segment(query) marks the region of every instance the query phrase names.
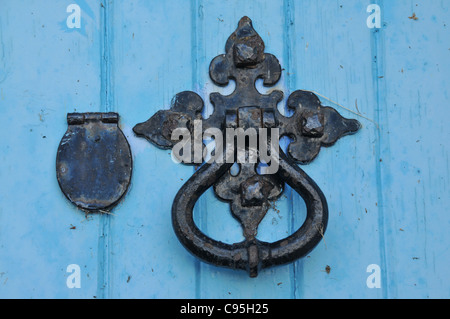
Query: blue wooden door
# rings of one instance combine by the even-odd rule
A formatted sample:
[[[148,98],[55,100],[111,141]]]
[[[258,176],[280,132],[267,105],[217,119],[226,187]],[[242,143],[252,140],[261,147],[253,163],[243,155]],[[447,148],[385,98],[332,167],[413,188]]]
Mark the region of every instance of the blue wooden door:
[[[324,1],[291,0],[277,1],[198,0],[134,1],[97,0],[27,1],[1,0],[0,5],[0,108],[1,112],[0,225],[0,298],[450,298],[450,280],[446,270],[450,260],[449,239],[449,142],[450,7],[447,1],[328,0]],[[242,16],[249,16],[266,45],[265,51],[277,56],[283,68],[281,80],[274,88],[283,91],[285,96],[278,109],[284,113],[287,96],[297,89],[315,91],[324,104],[334,107],[345,117],[358,119],[363,127],[358,133],[341,139],[332,148],[323,148],[313,163],[302,167],[317,183],[327,198],[330,214],[328,228],[321,243],[306,257],[291,264],[262,270],[256,279],[244,272],[220,268],[201,262],[187,252],[177,240],[171,225],[171,205],[177,191],[194,172],[194,168],[173,163],[169,152],[157,148],[133,134],[132,127],[162,109],[167,109],[175,93],[187,90],[196,91],[206,103],[205,117],[212,112],[209,93],[230,94],[234,84],[222,88],[214,85],[208,75],[209,62],[217,55],[224,53],[225,42]],[[67,127],[66,114],[73,112],[119,112],[121,128],[130,143],[133,156],[133,176],[127,195],[109,214],[87,214],[73,206],[60,191],[56,178],[55,163],[57,147]],[[230,244],[242,240],[242,229],[230,214],[228,205],[219,201],[209,189],[196,204],[194,215],[198,227],[211,237]],[[286,237],[303,223],[306,209],[302,198],[288,187],[285,193],[263,219],[258,232],[258,239],[273,241]],[[269,90],[257,82],[260,92]]]

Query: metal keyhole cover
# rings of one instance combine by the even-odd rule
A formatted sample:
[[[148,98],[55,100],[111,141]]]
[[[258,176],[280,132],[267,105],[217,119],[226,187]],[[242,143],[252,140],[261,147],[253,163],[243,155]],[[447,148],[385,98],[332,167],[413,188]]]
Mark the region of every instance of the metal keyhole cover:
[[[178,93],[174,98],[170,109],[159,111],[145,122],[137,124],[133,129],[136,135],[143,137],[160,148],[171,149],[179,140],[172,140],[171,133],[177,128],[187,128],[194,137],[192,121],[201,119],[203,132],[209,128],[218,128],[224,132],[226,128],[250,126],[269,129],[278,128],[281,137],[288,136],[292,139],[286,154],[279,148],[279,170],[273,175],[259,175],[254,164],[241,162],[239,175],[234,176],[229,172],[233,163],[222,162],[204,163],[181,188],[175,197],[172,208],[172,224],[178,239],[190,252],[204,261],[215,265],[247,270],[251,277],[256,277],[259,269],[291,262],[304,256],[314,248],[324,236],[328,221],[328,206],[324,195],[316,184],[296,163],[307,164],[317,156],[322,146],[331,146],[342,136],[356,132],[360,127],[359,121],[343,118],[334,108],[322,106],[316,94],[305,91],[295,91],[288,97],[287,106],[295,112],[290,118],[278,113],[277,104],[283,99],[283,92],[275,90],[268,94],[261,94],[255,87],[256,80],[262,77],[264,86],[271,87],[279,81],[282,71],[278,59],[272,54],[264,53],[264,43],[253,28],[251,19],[244,17],[239,22],[238,27],[226,42],[225,53],[213,59],[209,68],[209,74],[215,85],[226,86],[231,78],[237,83],[234,92],[227,96],[216,93],[210,94],[210,100],[215,110],[207,120],[202,117],[203,101],[196,93],[188,91]],[[242,225],[245,240],[239,243],[227,244],[213,239],[204,234],[196,225],[193,218],[193,211],[196,201],[209,187],[213,187],[215,194],[221,199],[229,203],[232,214]],[[286,183],[301,195],[306,204],[307,216],[302,226],[287,238],[271,243],[261,241],[256,238],[258,226],[273,202],[281,196]]]
[[[68,128],[59,145],[57,153],[56,166],[57,179],[60,187],[67,198],[80,209],[90,212],[104,212],[110,210],[119,202],[126,192],[130,184],[132,171],[132,159],[131,150],[127,140],[118,125],[119,115],[113,112],[103,113],[68,113],[67,118]]]

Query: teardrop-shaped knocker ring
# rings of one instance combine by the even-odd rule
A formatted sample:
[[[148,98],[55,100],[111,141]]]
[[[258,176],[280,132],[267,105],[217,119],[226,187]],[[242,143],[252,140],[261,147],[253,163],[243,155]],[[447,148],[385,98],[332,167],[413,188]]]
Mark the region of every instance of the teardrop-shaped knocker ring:
[[[328,219],[328,210],[326,200],[323,194],[312,179],[302,170],[288,159],[286,155],[280,151],[280,166],[276,175],[300,194],[305,201],[307,209],[306,220],[300,228],[287,238],[271,243],[260,241],[251,236],[242,242],[232,245],[217,241],[208,237],[198,229],[193,220],[193,208],[199,197],[221,177],[229,171],[231,164],[223,163],[204,164],[182,187],[175,198],[172,209],[172,220],[174,229],[178,238],[189,251],[198,257],[209,263],[230,268],[247,270],[252,277],[256,276],[259,269],[291,262],[304,256],[314,248],[322,238]]]
[[[275,90],[268,94],[261,94],[255,87],[256,80],[262,78],[264,87],[274,86],[279,81],[282,70],[276,56],[264,52],[264,43],[253,28],[251,19],[244,17],[239,21],[238,27],[226,42],[225,53],[214,58],[209,66],[209,74],[215,85],[226,86],[232,78],[236,84],[234,92],[227,96],[215,93],[210,94],[210,100],[215,110],[207,120],[202,117],[203,99],[194,92],[187,91],[176,94],[169,110],[160,110],[145,122],[136,125],[133,129],[136,135],[144,137],[160,148],[173,150],[172,154],[186,164],[202,164],[204,151],[202,136],[214,136],[216,147],[212,158],[202,165],[177,193],[172,206],[172,221],[175,232],[179,240],[191,253],[205,261],[220,266],[247,270],[252,277],[256,277],[259,269],[291,262],[306,255],[318,244],[324,235],[328,220],[328,209],[326,199],[319,187],[297,164],[307,164],[317,156],[322,146],[331,146],[342,136],[356,132],[361,127],[358,121],[344,118],[333,108],[322,105],[317,96],[309,91],[295,91],[288,98],[286,106],[294,112],[289,118],[278,113],[277,104],[283,99],[283,92]],[[234,244],[227,244],[208,237],[194,224],[193,211],[196,201],[211,186],[219,198],[229,203],[232,215],[241,223],[245,240]],[[303,225],[288,237],[271,243],[261,241],[256,238],[258,226],[273,202],[279,198],[284,191],[285,183],[300,194],[306,203],[307,215]],[[259,174],[256,168],[261,161],[277,168],[266,174]],[[279,147],[279,139],[284,136],[289,137],[291,141],[284,153]],[[253,136],[258,140],[255,152],[251,153],[249,148],[252,132],[256,132]],[[230,168],[236,162],[241,163],[238,175],[231,175]],[[233,138],[226,145],[218,143],[224,136],[228,137],[231,130]],[[257,154],[257,162],[247,161],[252,154]],[[244,134],[243,145],[239,143],[239,133]],[[243,156],[239,156],[239,148],[244,150]],[[262,154],[270,154],[269,158],[262,158]],[[233,146],[229,152],[229,143]]]

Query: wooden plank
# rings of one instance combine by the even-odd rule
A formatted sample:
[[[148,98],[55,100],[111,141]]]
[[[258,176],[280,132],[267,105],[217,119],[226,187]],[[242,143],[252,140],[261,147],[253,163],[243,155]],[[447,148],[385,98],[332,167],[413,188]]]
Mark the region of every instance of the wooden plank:
[[[196,261],[180,244],[173,231],[171,221],[171,206],[177,191],[192,174],[192,168],[172,161],[168,150],[160,150],[142,138],[136,137],[132,131],[133,126],[148,119],[160,109],[168,109],[172,98],[179,92],[191,89],[191,76],[192,70],[190,16],[190,2],[170,1],[128,1],[109,3],[108,9],[109,17],[113,32],[108,43],[111,57],[111,83],[112,89],[111,104],[113,109],[123,115],[121,124],[132,148],[134,172],[130,189],[125,201],[114,210],[114,216],[110,216],[109,234],[108,274],[105,278],[109,287],[106,296],[116,298],[194,298],[196,290]]]
[[[265,52],[275,54],[283,63],[283,7],[281,2],[265,1],[253,1],[249,2],[235,1],[193,1],[192,12],[195,16],[196,22],[195,29],[196,33],[198,74],[194,80],[198,86],[198,92],[208,104],[208,113],[212,113],[213,107],[209,101],[209,94],[213,92],[220,92],[225,95],[230,94],[234,88],[233,82],[225,90],[213,84],[207,72],[211,60],[218,55],[225,53],[225,42],[237,26],[238,21],[244,16],[250,17],[253,21],[253,26],[263,39],[266,47]],[[260,271],[257,278],[249,278],[247,272],[225,269],[201,263],[199,268],[200,284],[199,298],[290,298],[292,293],[291,266],[277,267]],[[235,243],[243,240],[242,230],[238,222],[233,218],[229,209],[229,205],[218,200],[213,191],[209,189],[200,199],[196,207],[196,217],[201,229],[211,237],[229,243]],[[258,231],[258,238],[262,240],[273,241],[286,237],[290,230],[289,204],[286,196],[276,203],[276,210],[271,209],[262,221]],[[257,85],[261,92],[276,89],[285,91],[282,79],[276,86],[269,88],[263,88],[259,80]]]
[[[66,113],[76,111],[99,111],[100,71],[100,33],[100,2],[80,3],[82,11],[81,29],[69,29],[66,24],[68,4],[38,1],[19,2],[15,1],[3,1],[0,16],[0,106],[2,113],[2,123],[0,130],[2,141],[0,154],[2,159],[0,193],[0,297],[5,298],[91,298],[97,294],[98,238],[99,216],[88,217],[69,203],[60,190],[56,178],[55,160],[58,145],[67,128]],[[69,275],[66,268],[71,264],[76,264],[80,267],[81,288],[67,288],[66,281]]]
[[[317,158],[309,165],[302,168],[317,182],[327,198],[330,214],[328,227],[323,240],[309,256],[297,262],[295,269],[296,286],[294,294],[294,298],[375,298],[384,296],[379,289],[370,289],[366,287],[367,267],[371,264],[382,265],[382,257],[379,246],[383,239],[380,233],[377,211],[376,177],[372,172],[376,161],[373,142],[378,129],[374,119],[375,103],[371,60],[370,31],[366,25],[367,13],[365,4],[352,1],[329,1],[319,3],[306,1],[296,2],[290,1],[289,7],[293,13],[289,26],[291,38],[295,45],[290,48],[290,77],[291,89],[302,89],[316,92],[323,104],[333,107],[345,117],[358,119],[364,127],[355,135],[343,138],[330,148],[323,148]],[[296,193],[293,197],[293,206],[295,212],[300,198]]]
[[[400,3],[390,4],[385,3],[383,7],[385,26],[383,30],[375,40],[380,47],[379,74],[380,98],[380,109],[379,114],[381,129],[379,151],[380,157],[379,182],[378,186],[383,194],[383,206],[386,240],[386,285],[389,298],[444,298],[449,296],[449,279],[446,275],[446,265],[450,259],[450,252],[446,244],[446,234],[450,221],[447,211],[449,200],[448,140],[450,135],[448,128],[448,94],[450,65],[443,61],[448,61],[450,54],[448,43],[448,22],[450,17],[448,3],[440,1],[405,1]]]

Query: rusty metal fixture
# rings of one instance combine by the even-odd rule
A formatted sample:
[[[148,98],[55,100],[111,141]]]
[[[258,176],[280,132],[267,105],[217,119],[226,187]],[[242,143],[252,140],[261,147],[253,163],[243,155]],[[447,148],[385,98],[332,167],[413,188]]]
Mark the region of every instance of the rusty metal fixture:
[[[130,147],[123,133],[118,126],[119,117],[117,113],[111,112],[107,113],[68,113],[67,118],[68,128],[59,145],[57,153],[56,166],[57,179],[61,189],[67,198],[75,205],[81,209],[90,212],[106,212],[115,206],[126,192],[130,183],[132,171],[132,160]]]
[[[253,28],[251,20],[244,16],[239,22],[238,27],[226,42],[225,53],[214,58],[209,67],[210,78],[219,86],[226,86],[231,78],[236,82],[235,91],[227,97],[215,92],[209,96],[215,110],[207,120],[202,118],[203,101],[196,93],[185,91],[176,95],[169,110],[160,110],[148,120],[133,127],[135,134],[145,138],[160,148],[171,149],[177,142],[170,134],[175,128],[186,128],[193,134],[193,120],[201,120],[203,133],[207,128],[218,128],[224,132],[226,128],[249,127],[279,129],[279,137],[288,136],[292,139],[286,154],[279,149],[279,168],[277,173],[262,175],[257,172],[257,164],[245,163],[240,164],[240,172],[234,177],[229,171],[233,164],[226,161],[209,163],[204,163],[182,187],[175,197],[172,208],[173,227],[179,240],[191,253],[208,263],[248,271],[251,277],[256,277],[259,269],[292,262],[310,252],[322,239],[328,223],[328,207],[324,195],[316,184],[296,163],[307,164],[317,156],[322,146],[331,146],[342,136],[356,132],[360,127],[359,121],[343,118],[334,108],[322,106],[316,94],[305,91],[295,91],[288,97],[287,106],[295,112],[291,117],[285,117],[277,111],[277,103],[282,100],[283,93],[277,89],[268,94],[260,94],[254,85],[256,80],[262,77],[264,86],[273,86],[279,81],[282,70],[276,56],[264,52],[264,43]],[[197,200],[211,186],[219,198],[229,203],[232,214],[243,227],[244,241],[230,245],[208,237],[194,224],[193,209]],[[256,238],[258,226],[273,202],[282,194],[286,183],[302,196],[306,204],[307,216],[302,226],[287,238],[271,243],[261,241]]]

